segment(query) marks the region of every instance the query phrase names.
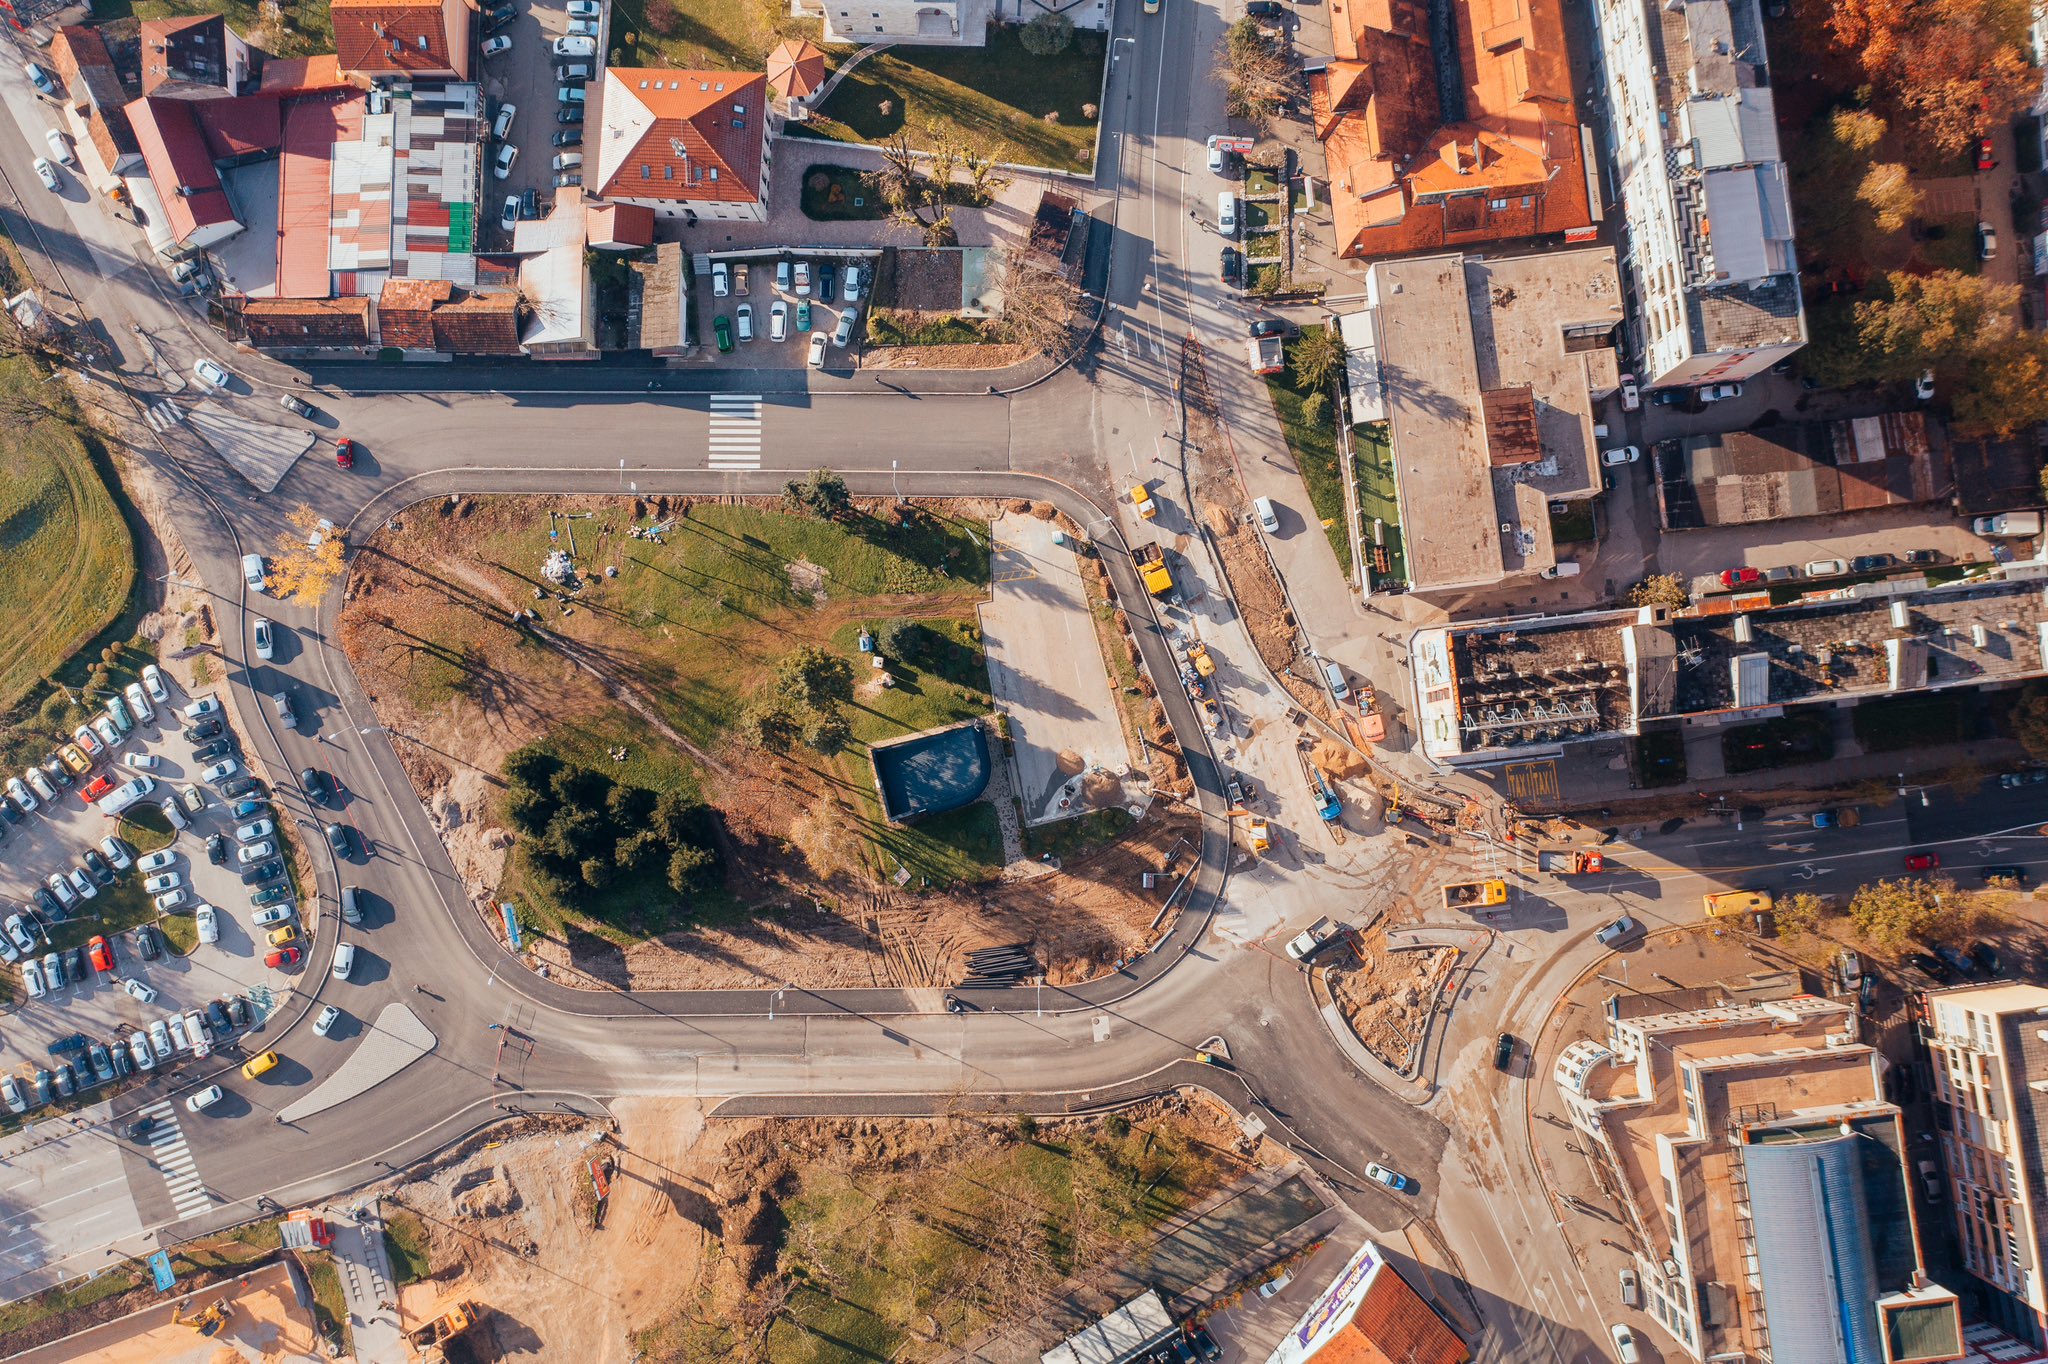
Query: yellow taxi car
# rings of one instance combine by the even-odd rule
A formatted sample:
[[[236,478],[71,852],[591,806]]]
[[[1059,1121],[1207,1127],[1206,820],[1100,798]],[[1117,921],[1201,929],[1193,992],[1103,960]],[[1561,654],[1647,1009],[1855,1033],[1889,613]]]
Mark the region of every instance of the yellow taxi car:
[[[281,1059],[276,1051],[266,1051],[246,1062],[240,1069],[244,1079],[255,1079],[277,1066]]]
[[[83,775],[91,770],[92,762],[78,745],[74,743],[63,745],[59,751],[60,760],[74,775]]]
[[[268,944],[273,947],[281,947],[289,945],[297,941],[299,937],[298,929],[293,925],[287,924],[279,928],[272,930],[268,936]]]

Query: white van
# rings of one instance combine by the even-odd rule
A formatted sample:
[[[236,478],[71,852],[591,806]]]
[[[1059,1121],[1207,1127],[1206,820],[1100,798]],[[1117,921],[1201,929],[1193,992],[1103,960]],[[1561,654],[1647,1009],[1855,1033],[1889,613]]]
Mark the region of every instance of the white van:
[[[260,593],[268,592],[263,558],[260,554],[250,553],[242,556],[241,565],[245,583],[250,590]]]
[[[585,35],[558,36],[551,44],[551,53],[558,58],[594,58],[596,44],[594,38]]]
[[[117,815],[148,795],[155,789],[156,784],[152,778],[138,777],[118,787],[100,800],[97,807],[102,815],[110,817]]]
[[[1333,662],[1325,662],[1323,669],[1324,676],[1335,701],[1342,702],[1350,697],[1348,681],[1339,665]]]
[[[1578,576],[1582,570],[1580,564],[1573,560],[1561,560],[1552,566],[1541,571],[1539,576],[1544,579],[1557,579]]]
[[[1233,191],[1226,190],[1219,193],[1217,201],[1218,229],[1223,236],[1234,239],[1237,235],[1237,197]]]
[[[1258,521],[1262,529],[1270,534],[1275,534],[1280,529],[1275,507],[1271,499],[1267,497],[1255,498],[1254,506]]]

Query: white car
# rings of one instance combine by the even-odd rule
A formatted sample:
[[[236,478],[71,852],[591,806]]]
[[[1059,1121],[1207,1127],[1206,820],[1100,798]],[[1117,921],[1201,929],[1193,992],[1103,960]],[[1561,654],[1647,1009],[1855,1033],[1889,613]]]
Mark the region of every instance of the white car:
[[[1634,445],[1629,445],[1606,450],[1601,453],[1601,462],[1604,467],[1612,467],[1634,463],[1640,459],[1640,448]]]
[[[170,698],[168,688],[160,669],[154,663],[144,665],[141,674],[141,683],[151,698],[159,704],[167,704]]]
[[[355,944],[342,944],[337,948],[332,964],[331,975],[334,980],[345,981],[350,978],[356,954]]]
[[[35,939],[19,913],[8,915],[4,923],[4,928],[7,935],[22,952],[32,952],[35,948]]]
[[[122,980],[122,989],[131,997],[144,1004],[153,1002],[157,997],[158,992],[153,988],[142,981],[133,977]]]
[[[252,912],[251,918],[255,928],[266,929],[286,922],[292,917],[293,909],[289,904],[272,905]]]
[[[187,1032],[183,1015],[173,1012],[165,1020],[169,1034],[175,1050],[182,1051],[190,1049],[191,1041]]]
[[[104,714],[91,720],[91,727],[96,735],[101,739],[106,749],[110,751],[122,742],[122,735],[112,719]]]
[[[175,872],[163,872],[144,878],[143,887],[145,894],[155,895],[175,889],[182,885],[182,874]]]
[[[274,659],[275,643],[272,623],[263,618],[255,618],[253,626],[254,647],[259,658],[269,662]]]
[[[1207,140],[1207,167],[1210,172],[1219,174],[1224,171],[1226,163],[1225,159],[1227,154],[1219,144],[1217,138],[1213,136]]]
[[[43,998],[48,990],[39,964],[33,960],[22,963],[23,979],[29,998]]]
[[[492,133],[494,138],[501,141],[507,136],[516,114],[516,104],[507,102],[500,105],[493,122]]]
[[[145,1033],[138,1031],[130,1033],[127,1046],[135,1063],[142,1071],[152,1071],[156,1065],[156,1059]]]
[[[78,898],[62,874],[54,873],[47,880],[46,885],[62,907],[69,909],[75,905]]]
[[[518,194],[508,194],[505,198],[500,221],[502,230],[508,233],[514,231],[519,218],[520,200]]]
[[[1925,369],[1915,383],[1915,396],[1918,401],[1927,402],[1934,398],[1936,390],[1935,372],[1931,369]]]
[[[54,192],[60,191],[60,184],[55,169],[48,160],[40,157],[33,161],[33,168],[38,178],[47,190]]]
[[[811,335],[808,353],[808,364],[813,368],[822,369],[826,363],[828,339],[824,331],[814,331]]]
[[[210,695],[196,699],[183,708],[183,714],[190,720],[200,720],[219,713],[221,708],[219,701]]]
[[[206,783],[217,783],[234,775],[240,770],[239,763],[234,759],[225,759],[202,770],[199,778]]]
[[[9,778],[6,783],[6,794],[26,812],[33,813],[40,807],[40,803],[19,778]]]
[[[832,344],[838,348],[844,348],[851,338],[855,321],[855,309],[849,308],[841,313],[839,321],[832,335]]]
[[[1217,203],[1217,225],[1219,234],[1226,238],[1234,239],[1237,235],[1238,226],[1237,217],[1237,198],[1234,192],[1227,190],[1219,193]]]
[[[124,694],[139,723],[152,723],[155,718],[154,708],[144,691],[141,683],[130,683],[124,690]]]
[[[139,870],[146,874],[159,872],[175,864],[178,855],[170,849],[163,849],[142,856],[138,862]]]
[[[785,301],[778,299],[771,304],[769,319],[769,339],[773,342],[779,343],[786,340],[788,323],[788,307]]]
[[[1709,403],[1737,398],[1741,396],[1744,386],[1740,383],[1721,383],[1702,386],[1697,391],[1698,399],[1703,403]]]
[[[326,1038],[341,1015],[337,1007],[330,1005],[324,1007],[316,1019],[313,1030],[315,1036]]]
[[[1836,558],[1813,561],[1806,564],[1804,570],[1806,576],[1812,578],[1839,576],[1847,572],[1848,568],[1846,561]]]
[[[798,297],[808,297],[812,292],[811,278],[811,269],[809,261],[795,261],[793,265],[794,282],[793,291]]]
[[[1366,1177],[1396,1191],[1407,1191],[1409,1181],[1402,1175],[1376,1163],[1368,1163],[1365,1169]]]
[[[98,891],[94,880],[81,869],[74,869],[68,875],[71,884],[82,900],[88,900],[96,898]]]
[[[162,1019],[148,1024],[148,1040],[158,1061],[168,1061],[175,1054],[168,1028]]]
[[[55,161],[66,166],[75,165],[75,158],[67,139],[62,131],[54,128],[46,132],[46,142]]]
[[[510,144],[502,144],[494,160],[493,171],[494,177],[503,180],[508,179],[518,155],[518,148]]]
[[[735,313],[738,340],[744,343],[753,341],[753,310],[751,304],[743,303],[736,308]]]
[[[116,871],[127,870],[132,864],[132,859],[125,844],[110,835],[101,838],[98,845],[101,852]]]
[[[1624,411],[1636,411],[1641,407],[1640,391],[1636,377],[1631,374],[1620,375],[1619,386],[1619,395]]]
[[[267,818],[262,818],[236,827],[236,837],[239,842],[250,843],[267,837],[275,831],[273,821]]]
[[[155,897],[153,902],[160,913],[168,913],[178,909],[187,903],[189,898],[187,892],[182,889],[173,889]]]
[[[223,1097],[223,1091],[218,1084],[210,1085],[189,1097],[185,1103],[189,1112],[197,1113],[211,1106]]]
[[[225,389],[230,381],[229,372],[222,366],[209,358],[203,358],[195,362],[193,372],[200,382],[214,389]]]
[[[574,58],[589,59],[595,56],[595,39],[588,36],[563,36],[555,39],[551,46],[552,56],[559,58]]]
[[[712,268],[713,296],[719,298],[730,296],[730,271],[726,262],[714,262]]]
[[[603,10],[599,0],[568,0],[566,8],[568,15],[573,18],[587,18],[594,19],[602,16]]]
[[[274,855],[278,847],[274,840],[265,839],[242,846],[237,851],[237,861],[244,866],[258,862]]]
[[[1616,1324],[1610,1327],[1610,1335],[1614,1345],[1619,1364],[1639,1364],[1641,1356],[1634,1334],[1628,1326],[1623,1324]]]
[[[204,943],[217,943],[219,936],[218,915],[214,907],[209,904],[200,903],[195,910],[195,924],[199,942]]]
[[[131,753],[124,756],[124,764],[130,768],[138,771],[151,772],[159,770],[161,761],[154,755],[135,753]]]
[[[567,25],[567,32],[572,36],[586,36],[593,37],[597,34],[599,26],[598,21],[592,18],[571,18]]]
[[[40,799],[53,801],[57,799],[57,789],[46,772],[37,767],[31,767],[23,773],[23,778]]]
[[[843,278],[842,301],[847,304],[857,304],[862,298],[862,276],[861,267],[849,263],[845,270]]]
[[[489,57],[500,55],[510,51],[513,44],[510,36],[501,34],[486,39],[482,45],[482,56]]]

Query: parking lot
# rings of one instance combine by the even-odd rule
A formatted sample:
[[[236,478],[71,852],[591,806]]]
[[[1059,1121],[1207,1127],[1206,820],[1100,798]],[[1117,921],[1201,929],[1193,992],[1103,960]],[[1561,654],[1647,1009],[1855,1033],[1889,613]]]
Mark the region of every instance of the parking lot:
[[[291,852],[275,825],[266,790],[243,769],[242,751],[214,697],[192,697],[162,676],[151,720],[131,713],[132,729],[90,759],[91,767],[9,828],[0,872],[0,912],[9,916],[10,950],[19,951],[20,932],[34,939],[27,961],[7,968],[14,1003],[5,1029],[0,1071],[24,1081],[68,1058],[84,1079],[111,1046],[158,1024],[224,1000],[245,1000],[248,1025],[260,1028],[294,984],[296,959],[267,966],[270,927],[254,924],[252,899],[260,893],[305,948],[289,871]],[[122,823],[83,796],[102,780],[117,791],[124,782],[145,777],[155,786],[125,812],[133,820],[115,846],[129,866],[101,849]],[[190,1036],[159,1059],[174,1064],[197,1054]],[[65,874],[73,903],[61,904],[48,877]],[[200,909],[211,907],[216,941],[202,942]],[[218,1026],[199,1029],[207,1044],[225,1047],[230,1039]],[[80,1035],[110,1047],[99,1057],[68,1041]],[[33,998],[27,971],[32,959],[45,993]],[[186,827],[175,829],[163,803],[174,802]],[[87,958],[87,947],[96,937],[105,943],[97,963]],[[51,981],[46,962],[57,955],[62,984]],[[33,1104],[36,1086],[23,1082],[21,1095]]]
[[[693,277],[702,325],[700,357],[715,363],[721,360],[753,369],[802,367],[809,363],[813,336],[824,336],[823,370],[851,370],[862,337],[861,315],[874,277],[873,261],[789,254],[745,260],[714,260],[712,274]],[[853,299],[848,299],[848,271],[859,271]]]
[[[476,18],[487,39],[510,38],[511,50],[482,57],[477,73],[487,98],[494,131],[501,106],[511,102],[515,111],[507,136],[502,141],[494,136],[487,145],[484,202],[491,231],[510,244],[498,221],[506,196],[534,190],[540,217],[546,214],[554,194],[553,158],[559,152],[581,152],[581,147],[557,147],[555,135],[585,133],[585,125],[559,123],[557,60],[552,53],[552,43],[570,32],[569,0],[508,0],[514,18],[499,28],[487,14]],[[501,145],[517,146],[519,152],[508,178],[498,179],[494,167]],[[575,60],[595,74],[599,61],[596,55]],[[593,52],[603,54],[602,36],[593,39]],[[593,132],[596,111],[589,112]]]

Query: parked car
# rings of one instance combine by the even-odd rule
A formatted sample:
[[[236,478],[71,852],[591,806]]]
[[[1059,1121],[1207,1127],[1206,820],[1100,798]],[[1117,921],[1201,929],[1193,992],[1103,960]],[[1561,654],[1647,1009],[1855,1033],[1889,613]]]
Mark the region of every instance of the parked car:
[[[300,771],[299,782],[309,800],[317,806],[325,807],[332,803],[334,790],[331,780],[323,773],[315,769],[307,768]]]
[[[1723,570],[1719,576],[1722,586],[1729,589],[1757,584],[1762,578],[1761,570],[1747,566]]]
[[[1995,229],[1990,223],[1980,221],[1977,226],[1977,241],[1979,258],[1983,260],[1989,260],[1995,257],[1997,250],[1997,237]]]
[[[218,941],[219,931],[217,911],[210,904],[201,903],[195,910],[195,923],[198,939],[201,943],[214,943]]]
[[[512,40],[509,36],[500,34],[485,39],[481,49],[482,55],[487,58],[506,53],[510,51],[513,45]]]
[[[23,64],[24,72],[41,95],[54,98],[57,94],[57,88],[51,74],[35,61],[28,61]]]
[[[1377,1163],[1367,1163],[1365,1176],[1397,1192],[1407,1192],[1410,1183],[1407,1177]]]
[[[518,155],[518,148],[511,144],[501,144],[493,160],[493,175],[500,180],[508,179]]]
[[[240,770],[239,763],[230,757],[204,769],[200,774],[200,780],[210,783],[218,782],[225,778],[232,776]]]
[[[1630,916],[1624,915],[1599,930],[1596,937],[1602,946],[1611,948],[1638,930],[1639,924]]]
[[[38,179],[49,192],[60,192],[61,183],[54,167],[48,159],[38,157],[33,160],[32,167]]]
[[[1812,561],[1807,563],[1804,570],[1808,578],[1818,578],[1839,576],[1849,571],[1845,561],[1838,558]]]
[[[194,363],[193,372],[201,383],[212,389],[218,390],[227,388],[230,381],[230,374],[224,367],[209,358],[202,358]]]
[[[287,922],[292,918],[293,910],[290,905],[275,905],[255,911],[251,916],[253,925],[260,929],[268,929]]]
[[[734,310],[738,342],[747,343],[753,341],[753,310],[751,304],[742,303]]]
[[[811,334],[811,339],[808,347],[807,364],[814,369],[821,369],[826,366],[828,338],[826,333],[819,331]]]
[[[788,332],[788,305],[784,300],[778,299],[771,304],[769,312],[769,339],[773,342],[780,343],[786,339]]]
[[[267,818],[260,818],[237,826],[234,833],[240,843],[252,843],[268,837],[275,832],[274,822]]]
[[[316,1019],[313,1030],[315,1036],[323,1038],[327,1037],[340,1016],[340,1011],[337,1007],[330,1005],[323,1008]]]
[[[1744,392],[1744,386],[1740,383],[1722,383],[1702,386],[1697,390],[1698,399],[1704,403],[1709,403],[1737,398]]]

